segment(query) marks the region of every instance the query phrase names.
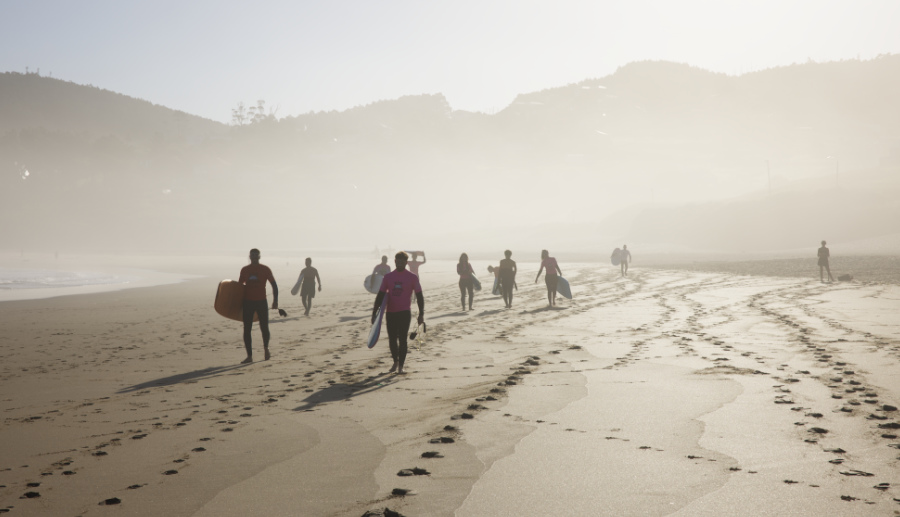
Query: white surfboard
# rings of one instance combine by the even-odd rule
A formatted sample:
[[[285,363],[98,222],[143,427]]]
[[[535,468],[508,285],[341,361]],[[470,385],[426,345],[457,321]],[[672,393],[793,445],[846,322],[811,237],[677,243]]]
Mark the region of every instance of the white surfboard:
[[[477,291],[481,291],[482,287],[481,283],[476,277],[472,276],[474,290]]]
[[[611,261],[612,265],[616,266],[620,265],[621,261],[622,250],[616,247],[611,256]]]
[[[570,285],[568,281],[564,278],[560,276],[557,282],[557,293],[568,299],[572,299],[572,295]]]
[[[296,283],[290,291],[292,295],[297,295],[301,287],[303,281],[304,275],[305,274],[301,273]]]
[[[384,276],[380,274],[368,275],[364,281],[364,286],[367,291],[373,294],[377,294],[380,288]]]
[[[388,300],[388,296],[386,294],[377,313],[375,321],[372,325],[368,335],[367,344],[368,348],[373,348],[379,339],[382,323]]]

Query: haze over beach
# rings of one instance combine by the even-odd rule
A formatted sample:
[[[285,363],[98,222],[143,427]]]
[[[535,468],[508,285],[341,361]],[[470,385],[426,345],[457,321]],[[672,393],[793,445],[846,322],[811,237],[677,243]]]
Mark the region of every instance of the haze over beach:
[[[0,513],[12,515],[332,515],[338,516],[660,515],[900,515],[900,43],[895,2],[512,2],[12,2],[0,3]],[[424,305],[404,311],[415,276],[391,276],[378,298],[363,283],[383,254],[392,269],[399,250],[417,251]],[[258,321],[246,349],[242,322],[256,302],[270,319],[271,343],[265,353]],[[376,345],[366,347],[382,296],[388,311]],[[406,360],[388,342],[415,330]],[[253,247],[278,281],[278,295],[254,261]],[[233,304],[222,279],[241,280]],[[516,277],[503,259],[505,249],[517,263]],[[256,275],[261,278],[267,301],[257,300]],[[404,325],[419,314],[428,326]]]

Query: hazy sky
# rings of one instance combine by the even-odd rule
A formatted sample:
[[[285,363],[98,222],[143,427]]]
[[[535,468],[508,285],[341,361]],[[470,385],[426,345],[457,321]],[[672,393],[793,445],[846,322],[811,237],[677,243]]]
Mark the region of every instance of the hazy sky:
[[[40,74],[97,86],[217,120],[228,121],[233,105],[265,98],[270,106],[279,105],[278,117],[320,110],[342,109],[409,94],[443,93],[454,108],[492,112],[507,105],[518,94],[606,75],[628,62],[649,59],[673,60],[731,74],[798,62],[836,60],[900,52],[900,0],[763,0],[741,1],[715,0],[532,1],[518,0],[386,1],[364,0],[231,2],[224,0],[80,1],[0,0],[0,71],[40,70]]]

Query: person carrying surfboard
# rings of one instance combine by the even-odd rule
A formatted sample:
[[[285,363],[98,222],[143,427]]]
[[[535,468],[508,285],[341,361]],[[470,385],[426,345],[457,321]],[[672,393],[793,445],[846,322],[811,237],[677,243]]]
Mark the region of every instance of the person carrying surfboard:
[[[272,285],[273,297],[272,310],[278,309],[278,287],[270,268],[260,263],[260,251],[254,248],[250,250],[249,256],[251,263],[240,270],[239,282],[245,286],[243,302],[243,336],[247,357],[241,364],[253,363],[251,333],[254,317],[256,313],[263,340],[265,360],[270,360],[269,348],[270,334],[268,326],[268,307],[266,293],[266,281]]]
[[[419,275],[419,267],[427,262],[424,251],[418,252],[411,252],[412,257],[412,261],[408,262],[409,271],[418,277]],[[422,260],[421,262],[417,261],[417,257],[421,252]]]
[[[548,250],[542,250],[541,255],[542,260],[540,268],[535,280],[537,282],[542,272],[546,268],[545,282],[547,289],[548,302],[551,307],[555,305],[555,301],[557,290],[558,281],[562,273],[555,258],[549,256]]]
[[[424,298],[418,277],[406,269],[408,262],[408,255],[401,250],[395,256],[396,269],[384,277],[378,294],[375,300],[371,321],[374,324],[383,300],[387,297],[386,318],[386,326],[388,331],[390,351],[394,362],[389,371],[403,374],[403,368],[407,352],[407,336],[411,319],[411,297],[414,292],[419,310],[417,320],[420,325],[424,323]]]
[[[466,253],[462,253],[457,266],[457,272],[460,277],[459,282],[459,286],[461,294],[461,300],[462,310],[466,311],[466,294],[468,291],[469,301],[469,310],[472,310],[473,306],[474,288],[474,271],[468,260],[468,256]]]
[[[321,281],[317,269],[311,266],[312,262],[311,258],[305,258],[306,267],[301,271],[302,281],[300,292],[301,300],[305,310],[304,315],[309,315],[312,305],[312,299],[314,298],[316,290],[316,281],[318,281],[318,291],[321,291]]]
[[[507,308],[511,308],[513,299],[513,289],[517,288],[515,278],[517,271],[516,263],[511,258],[512,253],[509,249],[504,251],[505,258],[500,261],[499,271],[502,295]]]
[[[631,260],[631,252],[627,249],[627,245],[623,244],[623,246],[619,254],[621,274],[623,277],[627,276],[628,264]]]
[[[385,254],[381,258],[381,262],[373,268],[371,276],[366,278],[366,283],[365,287],[369,288],[377,275],[384,276],[391,272],[391,267],[387,264],[388,258]]]

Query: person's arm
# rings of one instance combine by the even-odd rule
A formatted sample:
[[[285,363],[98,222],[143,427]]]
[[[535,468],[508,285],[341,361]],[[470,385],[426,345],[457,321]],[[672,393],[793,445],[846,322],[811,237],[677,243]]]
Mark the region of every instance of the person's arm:
[[[379,291],[376,297],[372,313],[371,319],[371,323],[374,324],[378,311],[386,295],[385,291]]]
[[[536,284],[540,276],[543,271],[544,267],[543,262],[542,263],[537,274],[535,281]],[[549,271],[548,272],[549,274]]]
[[[322,288],[321,284],[321,280],[317,270],[316,271],[315,278],[318,282],[318,289],[320,292]]]
[[[417,318],[418,325],[424,323],[424,298],[423,293],[420,291],[415,293],[418,307],[419,311],[418,312],[418,320]]]
[[[557,262],[556,267],[556,269],[558,273],[559,276],[562,277],[562,272]]]
[[[278,309],[278,293],[279,293],[277,284],[274,278],[271,274],[269,280],[272,286],[273,292],[273,297],[272,310]]]
[[[422,254],[422,259],[423,259],[420,265],[422,265],[426,263],[427,259],[424,252]]]

